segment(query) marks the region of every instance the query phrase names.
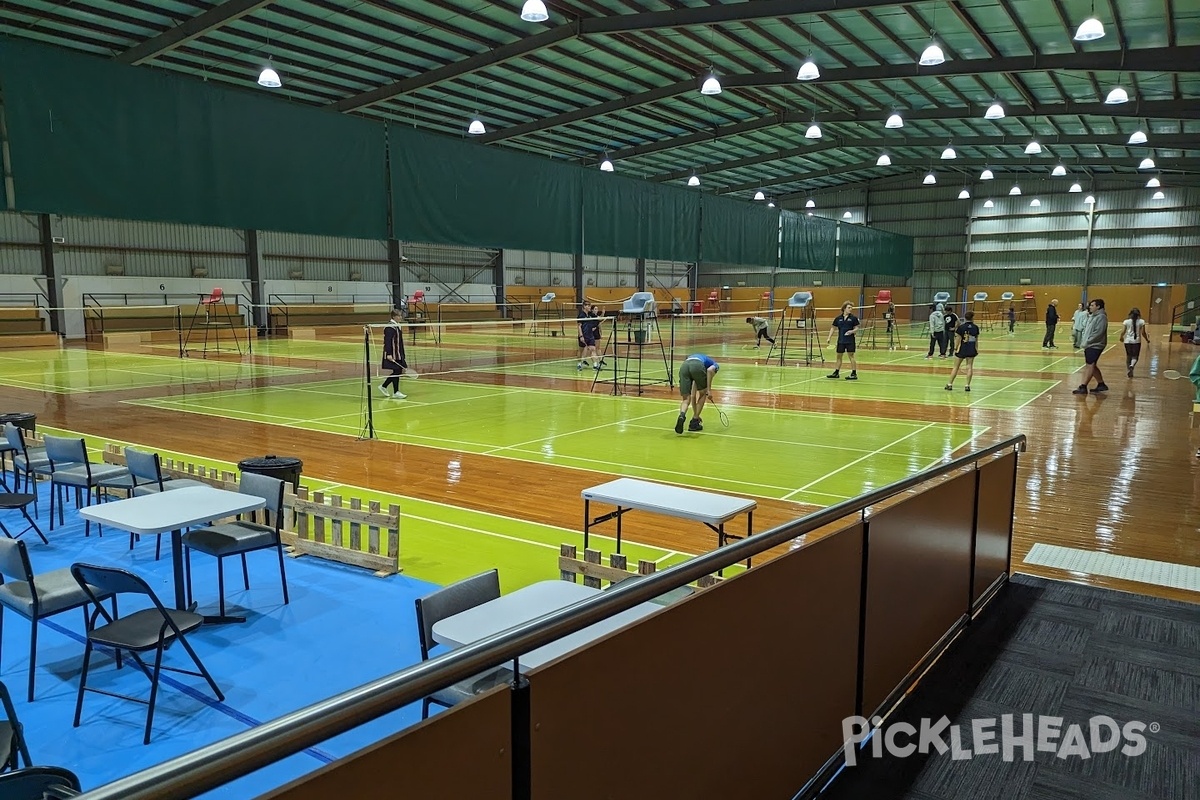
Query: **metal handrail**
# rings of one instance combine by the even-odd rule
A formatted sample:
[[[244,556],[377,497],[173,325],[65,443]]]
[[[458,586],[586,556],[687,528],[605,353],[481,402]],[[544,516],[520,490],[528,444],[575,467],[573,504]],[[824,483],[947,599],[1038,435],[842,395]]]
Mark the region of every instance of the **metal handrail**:
[[[81,800],[170,800],[191,798],[420,699],[468,677],[517,659],[520,655],[706,576],[786,543],[791,539],[856,513],[928,481],[1010,449],[1025,450],[1027,438],[1021,434],[772,529],[735,542],[636,581],[628,581],[611,590],[322,701],[83,794]]]

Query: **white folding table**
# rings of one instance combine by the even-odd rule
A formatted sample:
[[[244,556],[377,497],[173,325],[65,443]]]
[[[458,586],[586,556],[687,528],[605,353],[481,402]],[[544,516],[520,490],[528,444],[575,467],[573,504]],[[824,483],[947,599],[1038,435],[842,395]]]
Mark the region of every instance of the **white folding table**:
[[[258,496],[207,487],[188,487],[99,504],[80,509],[80,515],[86,519],[139,535],[157,535],[170,532],[174,578],[175,608],[186,609],[182,539],[183,529],[263,508],[266,502]],[[232,617],[205,617],[208,622],[233,622],[242,620]]]
[[[533,584],[435,623],[431,629],[436,642],[453,647],[471,643],[599,594],[601,590],[561,580],[549,580]],[[520,656],[518,662],[522,673],[558,658],[632,622],[662,609],[659,604],[643,603]]]
[[[725,545],[729,539],[744,538],[725,532],[725,523],[744,512],[747,516],[746,538],[752,535],[752,516],[757,501],[630,478],[621,478],[582,491],[581,495],[584,501],[584,549],[588,548],[590,528],[600,523],[616,518],[616,552],[621,552],[622,516],[630,510],[641,510],[703,523],[718,534],[718,547]],[[589,506],[593,501],[616,506],[616,510],[592,519]]]

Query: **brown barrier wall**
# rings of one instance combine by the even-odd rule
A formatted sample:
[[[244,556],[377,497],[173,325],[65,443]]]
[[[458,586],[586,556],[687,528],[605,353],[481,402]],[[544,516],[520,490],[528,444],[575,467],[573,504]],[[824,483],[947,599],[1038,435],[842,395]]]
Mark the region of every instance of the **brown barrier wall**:
[[[967,613],[971,570],[971,545],[974,510],[975,478],[973,470],[888,508],[868,519],[868,540],[867,593],[865,615],[862,716],[871,715],[951,627]]]
[[[400,732],[260,797],[259,800],[376,800],[383,797],[444,798],[482,798],[500,800],[512,797],[511,694],[508,688],[499,688],[437,715],[417,726]]]
[[[854,711],[863,528],[860,523],[715,586],[530,674],[533,800],[708,798],[791,798],[842,744],[841,721]]]
[[[1006,455],[986,463],[979,468],[979,486],[972,604],[976,602],[999,577],[1009,571],[1009,540],[1013,523],[1013,499],[1015,495],[1015,472],[1017,455],[1013,451]]]

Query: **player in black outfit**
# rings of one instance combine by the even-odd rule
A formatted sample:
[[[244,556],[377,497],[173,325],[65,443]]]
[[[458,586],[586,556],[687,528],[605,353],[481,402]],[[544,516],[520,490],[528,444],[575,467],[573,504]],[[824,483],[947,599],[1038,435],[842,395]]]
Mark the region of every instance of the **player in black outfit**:
[[[971,391],[970,385],[973,375],[973,362],[978,353],[977,348],[977,343],[980,331],[977,325],[973,322],[974,316],[974,311],[967,311],[964,316],[965,321],[957,327],[957,333],[960,339],[960,344],[956,356],[956,360],[948,384],[944,387],[948,391],[952,391],[954,382],[964,362],[966,363],[966,393]]]

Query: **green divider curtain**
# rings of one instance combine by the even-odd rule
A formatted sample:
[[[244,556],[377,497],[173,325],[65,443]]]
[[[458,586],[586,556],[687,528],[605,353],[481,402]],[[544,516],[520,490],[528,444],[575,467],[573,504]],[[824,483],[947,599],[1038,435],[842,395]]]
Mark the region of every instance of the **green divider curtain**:
[[[0,72],[12,160],[16,205],[20,210],[371,238],[387,236],[384,124],[274,99],[262,91],[227,88],[158,70],[125,66],[74,52],[9,40],[0,49]]]
[[[779,215],[775,209],[732,198],[704,195],[701,204],[701,257],[703,262],[774,267],[778,261],[779,235],[778,231]]]
[[[583,251],[590,254],[678,261],[696,261],[698,257],[700,220],[700,195],[697,191],[639,180],[596,170],[586,170],[583,175]]]
[[[834,271],[837,249],[837,225],[835,221],[796,212],[784,211],[781,215],[781,251],[780,266],[784,269]]]
[[[508,149],[488,146],[390,125],[388,137],[392,177],[393,223],[397,239],[571,253],[580,251],[582,167]]]
[[[861,225],[840,223],[839,260],[839,271],[881,274],[908,278],[913,273],[913,240],[909,237]]]

